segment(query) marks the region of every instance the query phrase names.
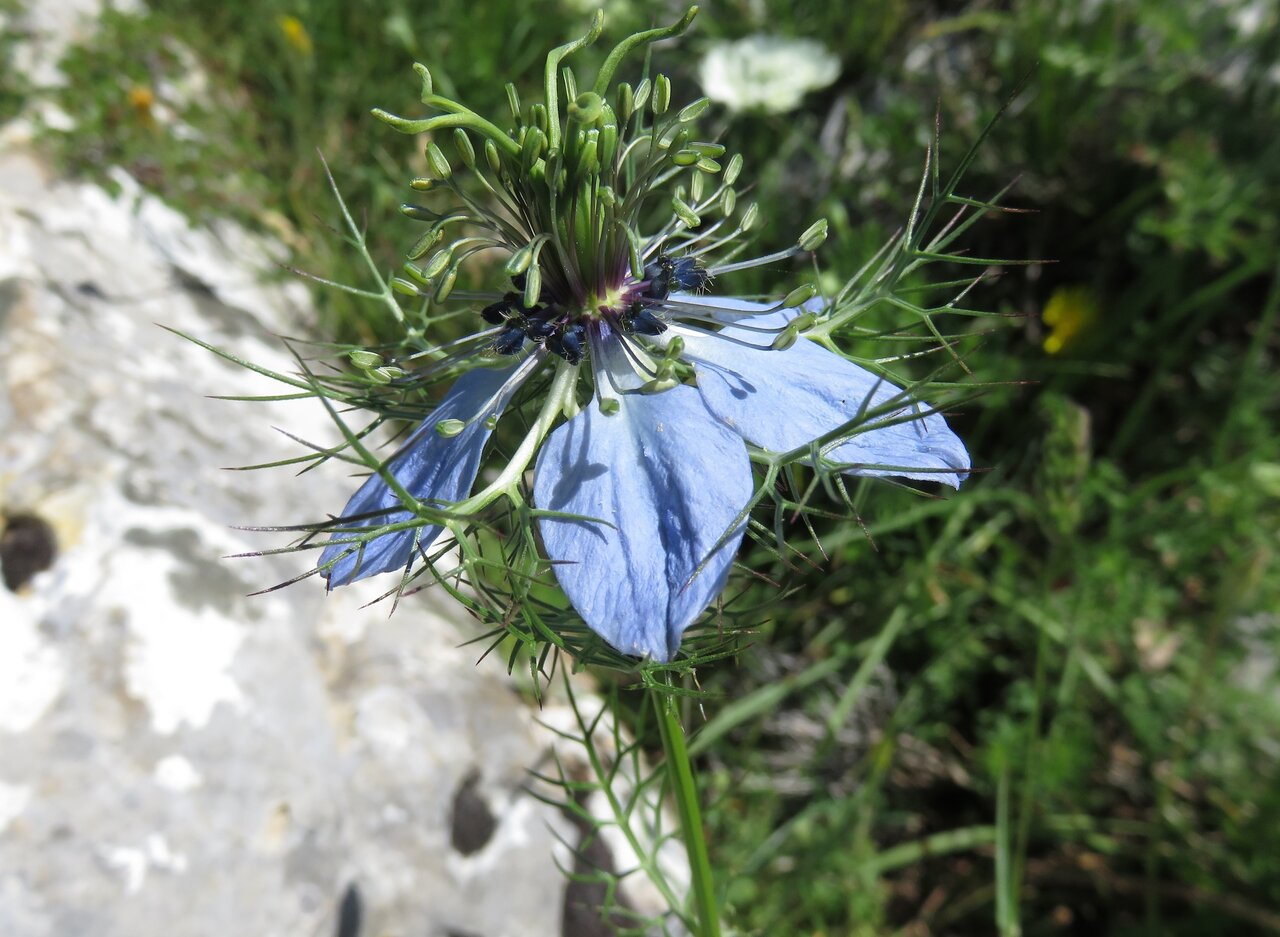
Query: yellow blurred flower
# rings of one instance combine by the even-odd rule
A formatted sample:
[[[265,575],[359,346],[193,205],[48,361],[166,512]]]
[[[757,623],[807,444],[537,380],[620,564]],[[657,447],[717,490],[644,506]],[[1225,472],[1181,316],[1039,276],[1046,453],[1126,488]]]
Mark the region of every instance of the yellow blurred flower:
[[[127,101],[137,117],[145,126],[152,126],[155,122],[154,107],[156,99],[154,91],[149,86],[132,86],[127,92]]]
[[[284,14],[277,17],[277,23],[285,39],[286,43],[303,56],[311,56],[313,49],[312,40],[304,24],[296,16]]]
[[[1097,299],[1090,287],[1079,285],[1059,287],[1051,296],[1042,314],[1042,322],[1050,329],[1043,341],[1043,348],[1050,355],[1058,354],[1074,342],[1091,327],[1100,312]]]

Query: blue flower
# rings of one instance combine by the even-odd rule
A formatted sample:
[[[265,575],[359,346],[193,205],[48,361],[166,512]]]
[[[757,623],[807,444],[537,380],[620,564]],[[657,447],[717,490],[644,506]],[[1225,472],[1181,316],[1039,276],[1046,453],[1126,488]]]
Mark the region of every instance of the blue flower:
[[[684,632],[721,593],[745,529],[745,516],[755,488],[748,446],[770,453],[791,452],[844,428],[819,455],[825,465],[850,474],[936,480],[957,488],[970,466],[968,452],[940,415],[909,399],[900,388],[808,339],[774,343],[800,312],[743,301],[660,291],[643,281],[626,283],[619,310],[579,319],[586,347],[574,355],[559,354],[558,373],[570,376],[543,412],[579,411],[540,439],[532,489],[542,543],[560,586],[585,623],[618,652],[665,663],[677,655]],[[499,371],[480,368],[464,375],[407,444],[358,490],[343,512],[343,530],[409,521],[411,516],[384,477],[387,472],[419,502],[446,507],[471,493],[495,417],[532,373],[557,361],[544,338],[515,366]],[[331,587],[413,564],[442,531],[434,525],[403,527],[355,547],[349,534],[334,537],[319,561]],[[578,409],[575,396],[577,360],[587,355],[597,398]],[[442,420],[461,420],[465,428],[450,437],[436,431]],[[633,310],[635,297],[647,294],[642,321]],[[674,362],[694,380],[672,378]]]

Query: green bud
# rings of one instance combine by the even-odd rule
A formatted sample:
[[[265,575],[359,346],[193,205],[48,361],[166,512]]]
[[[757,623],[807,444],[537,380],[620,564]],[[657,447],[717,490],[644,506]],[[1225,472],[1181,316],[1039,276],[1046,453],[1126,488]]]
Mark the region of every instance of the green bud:
[[[652,106],[652,110],[655,116],[660,116],[666,113],[670,106],[671,90],[670,80],[664,74],[659,74],[654,81],[654,86]]]
[[[755,225],[758,220],[759,210],[758,203],[752,203],[745,211],[739,224],[740,229],[744,232],[750,231]]]
[[[678,196],[672,196],[672,208],[677,217],[689,228],[696,228],[701,225],[701,220],[691,207]]]
[[[628,121],[633,113],[634,105],[634,89],[629,83],[623,82],[618,85],[616,109],[619,119],[623,122]]]
[[[433,227],[419,238],[410,249],[407,255],[408,259],[413,260],[420,259],[433,246],[440,240],[443,235],[443,230],[439,227]]]
[[[677,120],[682,123],[688,123],[697,119],[706,111],[710,104],[709,98],[703,97],[693,102],[682,109],[677,116]]]
[[[451,438],[457,436],[467,426],[464,421],[456,419],[445,419],[437,422],[434,428],[436,433],[440,436],[446,438]]]
[[[730,158],[724,174],[724,180],[726,185],[733,185],[739,176],[743,167],[743,158],[740,153],[735,153]]]
[[[409,296],[418,297],[422,295],[421,291],[417,285],[401,278],[397,277],[393,277],[390,281],[391,288],[396,292]]]
[[[721,208],[725,217],[731,216],[736,208],[736,191],[731,188],[725,188],[721,198]]]
[[[817,288],[812,284],[805,284],[796,288],[789,293],[787,295],[783,301],[783,308],[794,308],[799,306],[810,299],[817,294]]]
[[[476,157],[474,148],[466,131],[462,128],[455,128],[454,139],[460,158],[465,166],[469,169],[475,169]]]
[[[457,266],[450,266],[441,278],[436,288],[433,300],[437,304],[445,302],[451,293],[455,285],[457,277],[458,270]]]
[[[501,171],[501,160],[499,152],[496,146],[492,140],[486,139],[484,145],[485,158],[492,172],[497,176]]]
[[[525,306],[530,308],[537,304],[541,291],[541,275],[539,266],[529,266],[526,275],[526,282],[523,297],[523,302]]]
[[[601,118],[606,104],[601,97],[593,92],[587,91],[579,95],[570,104],[568,108],[568,115],[570,119],[584,124],[592,124]]]
[[[702,173],[713,174],[721,172],[721,165],[713,159],[706,157],[702,157],[697,160],[696,165],[697,169]]]
[[[421,63],[414,63],[413,69],[419,76],[421,80],[421,97],[422,103],[427,103],[433,92],[433,85],[431,76],[427,67]]]
[[[798,245],[802,251],[814,251],[824,242],[828,234],[828,221],[824,218],[817,221],[807,228],[798,240]]]
[[[602,414],[609,416],[617,414],[620,409],[620,401],[614,398],[605,397],[601,397],[599,401],[599,408]]]
[[[383,357],[377,353],[366,350],[354,350],[348,354],[349,359],[354,366],[363,369],[369,369],[379,367],[383,364]]]

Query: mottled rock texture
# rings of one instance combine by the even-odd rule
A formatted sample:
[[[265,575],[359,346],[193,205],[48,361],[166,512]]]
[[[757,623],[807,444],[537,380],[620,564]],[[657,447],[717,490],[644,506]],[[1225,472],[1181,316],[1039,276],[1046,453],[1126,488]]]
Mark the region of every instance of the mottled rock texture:
[[[0,594],[0,933],[3,937],[244,935],[294,937],[339,933],[371,935],[548,935],[560,933],[565,880],[553,861],[573,862],[556,838],[578,835],[562,815],[523,792],[528,769],[544,763],[552,737],[497,663],[458,645],[473,634],[457,612],[430,595],[409,600],[391,617],[386,603],[363,609],[386,585],[363,583],[326,596],[317,579],[256,598],[246,594],[304,570],[303,555],[232,561],[222,556],[277,545],[265,534],[236,531],[230,525],[309,521],[341,507],[353,483],[339,465],[296,479],[289,470],[226,473],[218,467],[260,463],[299,453],[273,425],[321,442],[338,438],[322,407],[303,402],[249,405],[205,396],[262,392],[271,385],[159,327],[182,330],[273,368],[289,369],[288,355],[272,334],[300,331],[309,296],[297,283],[263,285],[276,251],[230,225],[197,231],[122,175],[115,198],[97,187],[52,179],[11,128],[0,158],[0,512],[47,523],[57,550]]]

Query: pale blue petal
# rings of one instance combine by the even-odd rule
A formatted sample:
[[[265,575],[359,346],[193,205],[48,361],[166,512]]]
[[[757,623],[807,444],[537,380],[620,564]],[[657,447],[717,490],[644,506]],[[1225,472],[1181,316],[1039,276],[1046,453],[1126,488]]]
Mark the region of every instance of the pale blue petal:
[[[515,367],[500,370],[476,369],[461,376],[432,413],[388,463],[389,470],[407,492],[422,501],[443,504],[456,502],[468,496],[476,476],[483,451],[491,433],[484,419],[475,419],[454,437],[444,437],[435,431],[436,423],[448,419],[472,421],[514,373]],[[379,573],[406,568],[418,551],[426,549],[442,531],[442,527],[431,525],[402,530],[379,537],[363,546],[338,541],[350,540],[350,534],[337,533],[321,555],[319,566],[340,557],[324,574],[332,588]],[[343,508],[341,526],[346,528],[373,527],[410,520],[412,515],[401,507],[400,499],[379,474],[371,475]]]
[[[693,388],[680,386],[656,395],[624,395],[619,413],[606,416],[593,403],[549,436],[536,465],[534,501],[539,509],[580,515],[599,520],[540,519],[540,532],[560,585],[585,622],[619,652],[666,662],[676,654],[684,631],[720,593],[744,531],[741,524],[713,556],[710,552],[749,501],[753,490],[750,464],[742,440],[712,417]]]
[[[919,415],[929,410],[927,404],[907,403],[899,387],[804,338],[782,351],[746,347],[725,337],[766,347],[773,336],[733,325],[715,335],[675,328],[684,337],[687,357],[694,363],[699,390],[709,410],[753,444],[773,452],[791,451],[845,424],[859,414],[894,405],[895,411],[876,416],[871,424],[849,440],[824,454],[829,461],[869,466],[849,469],[848,474],[889,476],[938,481],[957,488],[971,466],[966,448],[939,414]],[[744,319],[741,325],[776,328],[797,314],[792,310]]]

